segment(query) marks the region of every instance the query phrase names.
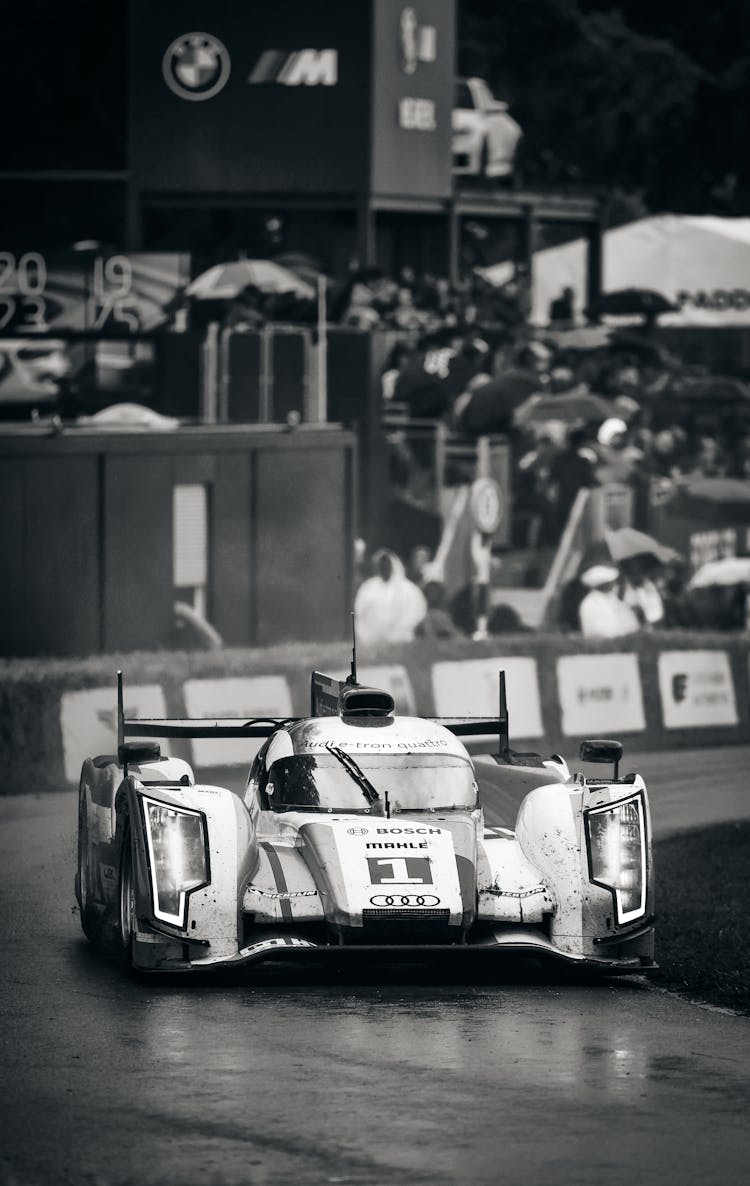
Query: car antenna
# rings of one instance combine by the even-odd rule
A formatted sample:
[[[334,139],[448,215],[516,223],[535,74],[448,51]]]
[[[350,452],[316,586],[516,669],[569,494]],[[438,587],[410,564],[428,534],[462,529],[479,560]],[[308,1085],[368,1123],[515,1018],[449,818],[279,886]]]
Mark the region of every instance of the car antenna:
[[[117,736],[118,756],[121,747],[124,742],[124,710],[123,687],[123,678],[122,671],[118,670],[116,674],[117,682]]]
[[[509,760],[510,751],[509,746],[509,718],[507,702],[505,671],[500,669],[499,676],[499,713],[498,711],[500,755],[507,761]]]
[[[355,615],[353,611],[351,614],[352,636],[352,653],[350,673],[345,682],[350,685],[357,685],[357,667],[356,644]]]

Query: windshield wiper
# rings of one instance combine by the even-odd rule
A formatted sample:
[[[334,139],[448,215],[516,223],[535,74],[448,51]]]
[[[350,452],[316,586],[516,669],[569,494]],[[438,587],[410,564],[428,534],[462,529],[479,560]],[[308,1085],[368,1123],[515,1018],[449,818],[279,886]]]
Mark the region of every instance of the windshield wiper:
[[[367,802],[371,806],[380,801],[380,795],[368,778],[355,761],[348,753],[331,743],[326,743],[326,749],[337,758],[360,788]]]

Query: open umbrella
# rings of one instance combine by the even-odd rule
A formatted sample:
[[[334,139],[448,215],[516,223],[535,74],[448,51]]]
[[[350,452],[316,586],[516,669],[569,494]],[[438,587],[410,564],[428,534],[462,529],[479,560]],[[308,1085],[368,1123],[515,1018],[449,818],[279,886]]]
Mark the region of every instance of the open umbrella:
[[[750,524],[750,480],[741,478],[716,477],[694,479],[678,490],[670,504],[680,515],[719,527]]]
[[[707,563],[697,570],[689,582],[688,588],[705,588],[713,586],[732,586],[745,583],[750,584],[750,557],[727,557],[719,560]]]
[[[271,260],[249,260],[245,259],[215,265],[192,281],[186,290],[186,295],[199,300],[231,300],[237,298],[248,286],[252,286],[267,294],[292,294],[300,298],[313,300],[317,294],[315,288],[292,271]]]
[[[570,329],[560,330],[551,330],[545,334],[545,340],[558,350],[565,351],[582,352],[599,350],[608,347],[615,332],[611,326],[597,325],[587,325]]]
[[[595,312],[602,315],[623,315],[642,316],[648,318],[676,310],[676,306],[659,292],[645,288],[630,287],[601,294],[594,303],[593,307]]]
[[[539,386],[539,378],[534,372],[514,367],[476,387],[465,397],[461,396],[463,404],[458,421],[458,428],[467,433],[480,435],[486,433],[507,431],[511,424],[513,413]]]
[[[588,392],[575,390],[557,395],[533,395],[517,408],[514,417],[516,424],[522,427],[554,420],[559,420],[569,424],[578,423],[595,423],[603,421],[612,415],[612,405],[604,398]]]
[[[735,406],[744,403],[750,404],[750,385],[734,377],[710,375],[704,376],[675,378],[664,393],[664,398],[681,400],[692,403],[700,402]]]
[[[663,544],[648,534],[631,527],[626,526],[621,528],[605,531],[605,542],[611,559],[617,563],[638,556],[651,556],[661,563],[666,564],[681,557],[675,549]]]

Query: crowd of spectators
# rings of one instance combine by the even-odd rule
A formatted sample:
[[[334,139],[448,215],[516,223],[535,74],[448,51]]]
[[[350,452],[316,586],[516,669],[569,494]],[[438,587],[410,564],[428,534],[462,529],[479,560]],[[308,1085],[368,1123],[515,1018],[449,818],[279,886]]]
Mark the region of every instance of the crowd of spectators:
[[[364,568],[358,627],[364,641],[370,617],[389,620],[388,638],[402,638],[393,621],[401,605],[408,635],[471,633],[475,622],[470,589],[449,602],[428,564],[439,543],[443,509],[435,501],[435,452],[421,426],[439,424],[454,442],[472,442],[486,434],[504,435],[511,448],[512,548],[542,556],[556,549],[579,491],[615,484],[632,490],[634,526],[647,529],[650,504],[673,489],[698,477],[750,477],[750,387],[686,364],[660,344],[653,316],[626,328],[574,327],[563,291],[551,314],[550,330],[532,330],[528,324],[528,284],[522,269],[512,282],[497,288],[474,270],[464,284],[405,268],[394,278],[377,269],[353,270],[343,284],[328,286],[327,311],[330,322],[366,330],[392,331],[396,339],[381,376],[384,419],[388,427],[389,473],[381,533],[366,542],[373,573]],[[584,557],[580,571],[560,598],[559,627],[608,635],[661,625],[745,625],[744,602],[739,594],[708,613],[697,609],[687,590],[688,567],[643,559],[647,571],[636,573],[610,559]],[[314,302],[247,291],[229,310],[227,324],[256,326],[268,320],[314,321]],[[508,609],[493,614],[490,629],[522,629],[518,616]],[[448,485],[470,481],[470,466],[455,461],[443,476]]]
[[[391,546],[409,569],[412,552],[436,547],[440,519],[434,512],[433,455],[415,426],[429,421],[443,425],[453,441],[472,440],[483,434],[502,434],[510,443],[512,459],[513,548],[542,553],[556,549],[579,490],[615,484],[632,490],[634,526],[647,530],[650,503],[701,477],[750,478],[750,391],[738,380],[721,379],[702,367],[685,365],[659,343],[651,325],[619,329],[531,331],[523,317],[522,287],[486,294],[482,280],[475,280],[473,293],[457,292],[428,278],[394,300],[395,282],[368,284],[369,296],[352,286],[346,317],[361,325],[404,329],[381,374],[383,405],[387,425],[392,489],[384,534],[375,544]],[[559,627],[602,636],[661,626],[745,628],[745,590],[718,594],[709,609],[688,586],[689,570],[684,556],[666,564],[648,555],[620,564],[583,558],[581,569],[560,600]],[[465,594],[456,605],[445,606],[439,589],[429,589],[430,605],[457,630],[471,633],[472,617]],[[494,628],[521,629],[518,617],[511,611],[494,615]],[[411,575],[428,599],[428,588],[419,566],[411,565]],[[455,482],[467,481],[466,468],[455,475]],[[486,305],[466,299],[478,293]]]

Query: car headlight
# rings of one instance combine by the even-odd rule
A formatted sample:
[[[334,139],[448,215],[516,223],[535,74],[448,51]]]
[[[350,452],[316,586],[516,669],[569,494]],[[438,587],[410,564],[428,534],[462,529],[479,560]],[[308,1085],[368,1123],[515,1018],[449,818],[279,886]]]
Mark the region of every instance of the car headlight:
[[[590,809],[586,814],[586,822],[590,877],[591,881],[611,890],[615,900],[618,924],[630,922],[643,915],[646,907],[646,831],[643,798],[639,793],[616,803]]]
[[[156,918],[184,930],[187,916],[187,897],[190,892],[208,884],[210,880],[205,816],[201,812],[172,806],[141,796],[149,860],[153,910]]]

